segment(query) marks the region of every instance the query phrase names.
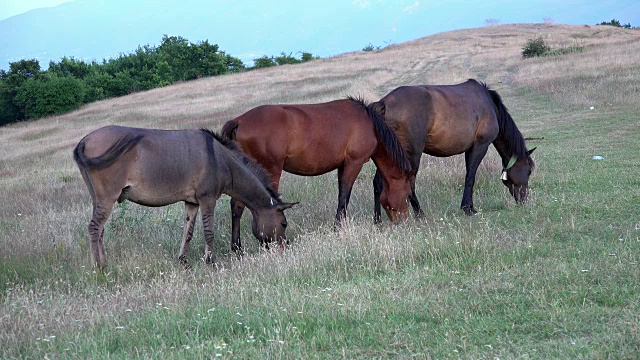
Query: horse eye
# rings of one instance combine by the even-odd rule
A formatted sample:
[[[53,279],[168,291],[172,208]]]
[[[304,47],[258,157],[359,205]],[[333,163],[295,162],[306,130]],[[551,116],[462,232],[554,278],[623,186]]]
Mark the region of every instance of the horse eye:
[[[285,222],[284,222],[281,224],[283,228],[285,228],[289,225]]]

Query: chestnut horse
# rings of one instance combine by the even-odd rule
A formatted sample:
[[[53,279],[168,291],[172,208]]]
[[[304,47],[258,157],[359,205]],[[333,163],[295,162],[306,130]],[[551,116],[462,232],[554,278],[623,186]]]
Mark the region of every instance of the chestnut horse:
[[[283,211],[293,205],[282,202],[278,193],[271,188],[269,179],[261,168],[245,156],[232,142],[222,139],[210,130],[179,130],[175,131],[109,126],[91,132],[80,141],[74,151],[74,157],[93,201],[93,213],[88,229],[94,263],[100,269],[104,268],[106,262],[103,244],[104,226],[116,201],[120,202],[127,200],[146,206],[158,207],[184,200],[185,206],[184,230],[179,259],[187,268],[186,257],[198,210],[202,207],[202,219],[205,236],[205,261],[210,264],[215,260],[212,251],[214,236],[214,224],[213,219],[216,200],[224,193],[239,199],[251,209],[253,216],[253,233],[263,246],[277,238],[282,247],[286,241],[285,230],[287,223]]]
[[[406,86],[397,88],[374,104],[378,112],[382,113],[387,124],[405,141],[404,145],[410,158],[413,170],[417,173],[422,153],[440,157],[447,157],[461,153],[465,153],[466,175],[461,207],[467,216],[478,213],[474,207],[472,195],[477,170],[488,149],[492,143],[502,159],[502,181],[517,202],[521,203],[527,200],[529,178],[535,165],[530,155],[536,149],[526,150],[524,139],[497,92],[489,89],[486,85],[471,79],[464,83],[454,85]],[[384,197],[386,190],[377,172],[374,178],[374,220],[380,222],[380,196]],[[411,181],[411,189],[407,196],[417,217],[423,216],[415,191],[415,175]]]
[[[408,182],[409,161],[400,141],[373,109],[360,99],[350,98],[317,104],[285,105],[266,105],[257,107],[225,123],[221,132],[222,137],[235,140],[247,155],[254,159],[269,173],[274,189],[278,189],[283,170],[296,175],[316,176],[338,169],[338,204],[335,223],[337,227],[345,217],[352,187],[363,165],[371,158],[379,170],[386,187],[390,189],[391,194],[403,194],[410,186]],[[240,199],[231,199],[232,219],[232,239],[236,245],[235,249],[240,251],[240,242],[239,223],[244,207]],[[400,197],[397,203],[406,203],[406,197]],[[397,185],[408,188],[395,190]],[[397,217],[390,217],[394,222]]]

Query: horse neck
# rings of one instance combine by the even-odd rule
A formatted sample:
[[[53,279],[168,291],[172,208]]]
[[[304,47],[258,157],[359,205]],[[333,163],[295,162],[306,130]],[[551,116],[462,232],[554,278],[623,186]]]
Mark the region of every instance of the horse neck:
[[[374,153],[371,158],[374,163],[380,172],[380,174],[386,181],[390,182],[394,180],[401,179],[406,179],[407,175],[396,163],[394,159],[388,154],[382,145],[378,145]]]
[[[229,153],[226,163],[230,178],[225,181],[225,185],[222,192],[242,202],[252,210],[269,207],[275,204],[277,200],[273,198],[271,193],[254,173],[237,158]]]
[[[504,141],[499,141],[501,140],[497,139],[493,142],[493,144],[501,158],[503,168],[506,168],[513,154],[509,149],[509,148]]]
[[[527,158],[527,151],[524,139],[511,117],[507,114],[507,118],[497,119],[500,123],[500,130],[498,135],[493,144],[502,159],[503,168],[507,166],[512,156],[516,156],[517,159]]]

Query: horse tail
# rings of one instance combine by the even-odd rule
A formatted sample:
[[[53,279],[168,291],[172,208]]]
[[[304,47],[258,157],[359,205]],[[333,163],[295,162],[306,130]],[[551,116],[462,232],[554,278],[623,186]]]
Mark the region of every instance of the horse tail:
[[[524,138],[518,128],[504,103],[503,102],[500,95],[494,90],[490,89],[485,83],[479,83],[484,87],[495,106],[495,111],[499,126],[499,132],[498,137],[504,140],[512,154],[516,155],[519,157],[524,157],[527,151]]]
[[[128,134],[120,138],[101,155],[94,158],[89,158],[84,154],[85,142],[83,138],[77,145],[73,152],[75,161],[81,169],[99,169],[107,167],[111,165],[121,156],[127,152],[142,139],[143,135],[139,135]]]
[[[236,131],[239,125],[237,119],[233,119],[228,121],[223,125],[221,132],[221,134],[224,139],[233,140],[235,139]]]
[[[371,104],[367,104],[364,100],[351,97],[348,98],[359,103],[365,108],[369,117],[374,124],[378,140],[380,141],[387,152],[404,173],[408,174],[413,170],[407,153],[396,133],[389,127],[385,120],[385,106],[383,101],[375,102]]]

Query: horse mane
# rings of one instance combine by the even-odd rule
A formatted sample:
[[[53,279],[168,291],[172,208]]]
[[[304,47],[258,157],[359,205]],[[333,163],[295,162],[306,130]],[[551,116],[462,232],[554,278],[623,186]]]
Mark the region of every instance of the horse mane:
[[[281,196],[278,192],[274,190],[271,184],[271,180],[266,170],[256,162],[245,154],[234,141],[211,130],[203,127],[201,130],[212,137],[226,148],[248,168],[251,173],[255,175],[269,193],[271,197],[275,199],[279,202],[282,202]]]
[[[379,141],[381,142],[387,152],[397,166],[406,174],[411,174],[412,168],[409,157],[401,140],[385,121],[384,114],[384,105],[380,106],[378,102],[370,104],[368,103],[361,97],[348,96],[347,99],[355,102],[361,106],[367,113],[374,124],[376,133]]]
[[[477,82],[483,86],[490,96],[496,108],[496,113],[499,125],[499,132],[498,136],[503,140],[509,152],[519,158],[529,159],[532,166],[534,166],[533,162],[530,158],[526,147],[525,140],[515,123],[507,108],[502,101],[501,97],[498,93],[483,82]]]

